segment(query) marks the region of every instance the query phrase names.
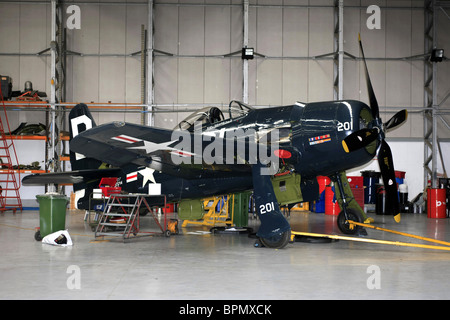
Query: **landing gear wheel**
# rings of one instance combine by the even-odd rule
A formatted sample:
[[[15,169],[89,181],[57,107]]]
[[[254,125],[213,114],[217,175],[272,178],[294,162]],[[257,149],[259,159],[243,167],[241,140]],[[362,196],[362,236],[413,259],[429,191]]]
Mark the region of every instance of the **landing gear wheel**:
[[[263,246],[270,248],[280,249],[285,247],[289,242],[290,241],[291,231],[289,230],[281,234],[268,238],[259,238],[260,241]]]
[[[37,232],[36,230],[34,237],[36,241],[42,241],[42,236],[41,238],[40,230],[38,230]]]
[[[144,207],[140,207],[139,210],[139,216],[141,216],[142,217],[147,215],[149,211],[148,210],[145,206]]]
[[[347,221],[344,211],[341,211],[338,216],[338,217],[337,221],[338,227],[342,233],[352,235],[359,234],[360,229],[362,229],[362,227],[354,225],[352,229],[350,225]],[[357,211],[352,209],[347,209],[347,213],[348,219],[357,222],[362,222],[363,218],[361,214]]]

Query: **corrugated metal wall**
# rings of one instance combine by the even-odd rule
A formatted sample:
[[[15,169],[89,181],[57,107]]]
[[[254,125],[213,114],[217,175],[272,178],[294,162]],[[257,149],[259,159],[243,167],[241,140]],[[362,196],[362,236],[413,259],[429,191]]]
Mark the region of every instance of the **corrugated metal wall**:
[[[214,0],[186,1],[158,0],[154,6],[154,48],[174,55],[156,54],[154,61],[155,104],[226,104],[232,99],[242,99],[242,61],[239,54],[229,57],[214,57],[239,51],[243,41],[243,8],[240,0]],[[333,52],[334,9],[332,0],[313,1],[251,0],[249,14],[249,46],[268,58],[257,58],[249,62],[249,104],[270,105],[290,104],[298,100],[305,102],[333,99],[333,63],[331,59],[311,60],[313,56]],[[81,29],[67,30],[67,49],[85,55],[68,57],[67,70],[67,100],[77,102],[141,102],[140,57],[128,55],[141,49],[141,24],[147,26],[147,0],[119,4],[108,1],[97,1],[78,3],[81,10]],[[399,58],[423,54],[423,10],[415,8],[423,5],[422,1],[389,1],[388,6],[404,6],[404,9],[384,9],[386,1],[346,1],[344,12],[345,52],[359,56],[357,34],[361,32],[367,56],[371,58]],[[2,40],[1,53],[34,54],[48,47],[50,40],[50,4],[27,4],[0,3],[0,33]],[[369,67],[380,106],[423,107],[423,61],[369,60]],[[46,56],[1,55],[0,60],[0,73],[12,76],[15,88],[23,89],[24,81],[31,80],[35,88],[49,92],[50,59]],[[344,98],[367,100],[365,81],[360,62],[346,58],[344,66]],[[393,134],[404,137],[422,137],[422,120],[421,114],[411,115],[409,122]],[[381,5],[381,30],[370,30],[365,26],[369,15],[364,8],[370,4]],[[155,125],[170,127],[186,115],[182,114],[159,114],[155,116]],[[116,119],[139,122],[141,117],[136,114],[97,114],[99,123]],[[445,32],[437,32],[442,42],[449,40]],[[440,85],[440,97],[444,98],[447,88]],[[449,77],[444,71],[440,76],[444,84]],[[445,17],[439,21],[444,28],[448,24]]]
[[[163,104],[202,103],[227,103],[232,99],[242,99],[242,62],[237,55],[225,58],[210,56],[227,54],[241,49],[243,38],[243,10],[240,1],[189,1],[191,5],[182,2],[176,6],[172,0],[154,2],[154,48],[175,55],[171,57],[157,54],[155,58],[155,103]],[[306,101],[333,100],[333,62],[329,60],[309,60],[305,58],[333,52],[333,7],[316,7],[323,5],[333,5],[333,1],[256,1],[250,1],[249,22],[249,46],[269,58],[251,60],[249,66],[249,103],[259,105],[290,104],[297,100]],[[131,57],[126,55],[140,50],[141,24],[147,25],[147,1],[133,1],[127,4],[113,4],[109,1],[84,1],[81,7],[81,29],[67,30],[68,49],[85,55],[69,57],[67,68],[67,101],[122,102],[140,102],[140,56]],[[367,14],[363,7],[370,4],[386,5],[386,1],[347,1],[345,2],[344,19],[345,51],[358,56],[357,33],[361,32],[368,57],[385,58],[407,57],[423,53],[423,10],[413,8],[423,5],[422,1],[389,1],[388,6],[404,6],[406,9],[381,9],[381,30],[369,30],[366,26]],[[14,4],[0,4],[2,15],[0,32],[2,39],[1,53],[35,53],[48,47],[50,35],[50,4]],[[380,106],[410,106],[421,107],[423,103],[423,61],[368,61]],[[35,87],[49,92],[49,58],[33,56],[0,56],[1,73],[13,76],[15,86],[22,88],[25,81],[31,80]],[[361,73],[360,62],[346,59],[344,70],[344,98],[367,100],[364,79]],[[422,118],[412,116],[409,125],[404,126],[395,135],[421,137]],[[165,116],[156,116],[156,124],[166,125]],[[104,115],[98,121],[108,121],[118,114]],[[123,120],[137,121],[139,117],[128,115]],[[172,115],[172,122],[180,120]],[[313,4],[311,8],[299,6]]]

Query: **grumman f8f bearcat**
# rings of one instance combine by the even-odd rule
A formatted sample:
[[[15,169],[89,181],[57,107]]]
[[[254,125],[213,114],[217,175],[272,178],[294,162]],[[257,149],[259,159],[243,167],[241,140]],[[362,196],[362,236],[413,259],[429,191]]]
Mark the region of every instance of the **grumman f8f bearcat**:
[[[173,130],[120,122],[115,122],[97,126],[85,104],[79,104],[72,109],[69,116],[72,140],[70,141],[72,172],[29,175],[23,179],[23,185],[73,183],[77,198],[77,206],[81,209],[89,209],[89,196],[102,177],[117,177],[121,183],[122,190],[131,193],[148,193],[150,184],[160,183],[161,191],[169,201],[182,203],[211,196],[253,190],[255,206],[261,223],[256,235],[265,247],[282,248],[289,242],[291,229],[289,223],[280,211],[280,206],[317,200],[319,193],[318,176],[329,176],[337,186],[336,191],[341,211],[337,220],[339,229],[345,234],[356,234],[362,228],[350,226],[347,220],[362,222],[365,218],[363,210],[356,204],[346,181],[345,171],[365,164],[377,155],[386,192],[386,214],[392,214],[398,223],[400,218],[392,155],[389,147],[385,140],[385,132],[398,126],[406,120],[407,112],[403,109],[384,124],[380,118],[378,105],[369,76],[362,46],[360,41],[360,48],[365,69],[370,106],[362,102],[351,100],[312,103],[257,109],[237,101],[232,101],[224,112],[216,107],[204,108],[185,119]]]

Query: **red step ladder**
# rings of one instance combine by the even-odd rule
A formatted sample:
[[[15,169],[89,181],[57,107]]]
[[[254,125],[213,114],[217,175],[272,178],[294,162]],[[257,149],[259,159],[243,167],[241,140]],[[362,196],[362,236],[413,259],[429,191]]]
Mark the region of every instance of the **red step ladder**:
[[[20,172],[17,170],[19,183],[16,181],[16,173],[14,170],[11,155],[13,155],[18,168],[19,163],[14,145],[13,140],[10,134],[11,130],[10,129],[2,92],[0,87],[0,98],[3,105],[4,115],[4,119],[0,118],[0,172],[0,211],[4,211],[11,210],[15,213],[17,209],[22,210],[22,203],[19,192],[20,184]],[[3,121],[5,121],[8,129],[8,134],[4,130]]]

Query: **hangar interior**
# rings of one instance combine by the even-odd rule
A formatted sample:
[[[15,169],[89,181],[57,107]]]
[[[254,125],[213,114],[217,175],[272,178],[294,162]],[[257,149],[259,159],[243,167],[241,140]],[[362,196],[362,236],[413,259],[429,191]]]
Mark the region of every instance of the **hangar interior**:
[[[68,111],[79,102],[88,104],[97,125],[120,121],[171,129],[195,110],[208,106],[227,108],[230,101],[239,100],[257,108],[321,101],[356,100],[368,103],[366,80],[358,43],[361,34],[369,72],[384,122],[401,109],[408,109],[407,123],[387,134],[396,170],[403,172],[410,200],[423,193],[426,187],[440,188],[440,178],[447,178],[450,148],[450,66],[445,55],[450,41],[450,1],[420,0],[124,0],[10,1],[0,0],[0,36],[0,75],[11,77],[13,91],[24,94],[31,82],[33,90],[45,93],[39,100],[14,98],[4,102],[10,132],[22,124],[45,124],[47,139],[16,139],[14,143],[20,165],[39,162],[39,167],[16,174],[18,181],[29,173],[70,171],[68,141],[58,136],[61,131],[68,131]],[[31,230],[39,224],[36,196],[52,187],[21,186],[19,192],[25,208],[32,208],[19,213],[1,212],[0,238],[8,245],[0,250],[10,258],[0,264],[6,280],[0,294],[2,298],[39,298],[43,287],[47,292],[42,297],[109,299],[122,298],[304,299],[337,298],[448,298],[442,271],[450,260],[445,253],[414,248],[385,247],[341,241],[329,244],[295,244],[281,250],[259,250],[244,236],[197,234],[186,237],[154,238],[129,242],[91,242],[93,234],[80,212],[68,210],[66,224],[74,239],[74,248],[50,247],[33,242]],[[376,215],[374,219],[384,226],[449,241],[448,219],[430,219],[421,211],[406,214],[402,225],[392,224],[391,217]],[[335,217],[302,211],[289,214],[291,226],[323,233],[335,232]],[[68,264],[80,266],[82,273],[82,290],[71,290],[66,282]],[[371,265],[381,266],[383,278],[383,289],[368,288],[366,269]],[[199,280],[205,275],[209,281],[222,281],[223,272],[242,265],[242,271],[232,271],[234,278],[220,292]],[[128,274],[102,288],[102,277],[109,278],[128,261]],[[346,174],[361,177],[361,171],[379,170],[376,160]],[[261,291],[253,285],[235,288],[248,278],[251,283],[260,281],[270,289]],[[27,260],[37,264],[44,280],[38,280]],[[242,59],[242,48],[253,48],[252,59]],[[55,190],[70,196],[73,187],[66,185]],[[443,58],[436,62],[429,59],[439,51],[444,48]],[[337,296],[335,288],[350,285],[342,295]],[[184,265],[190,267],[187,275],[179,276]],[[194,294],[185,287],[191,287],[193,278],[197,289]],[[374,234],[385,239],[397,239],[387,234]],[[259,221],[250,219],[248,224],[257,226]],[[143,282],[143,291],[134,291]],[[194,232],[206,229],[196,226]]]

